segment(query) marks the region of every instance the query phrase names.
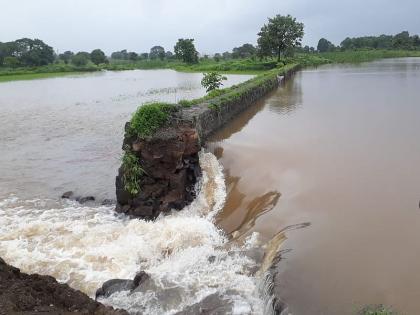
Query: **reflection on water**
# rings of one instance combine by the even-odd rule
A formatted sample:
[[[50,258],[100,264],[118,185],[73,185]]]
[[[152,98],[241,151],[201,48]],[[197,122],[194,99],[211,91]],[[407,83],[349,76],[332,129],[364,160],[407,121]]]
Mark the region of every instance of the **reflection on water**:
[[[257,105],[253,114],[240,117],[215,135],[209,147],[219,158],[225,169],[228,191],[226,206],[217,218],[219,225],[229,232],[240,230],[240,234],[259,232],[266,241],[273,240],[275,251],[289,249],[275,266],[274,291],[279,300],[286,302],[291,313],[300,315],[327,314],[353,314],[365,304],[386,304],[405,314],[420,314],[420,305],[417,300],[420,289],[420,275],[417,270],[420,258],[420,215],[418,204],[420,193],[420,147],[418,141],[420,130],[420,62],[419,57],[378,61],[354,66],[334,65],[300,72],[282,88]],[[287,227],[310,221],[311,228],[284,231]]]
[[[290,79],[291,80],[286,81],[282,88],[279,92],[274,94],[269,100],[269,106],[270,110],[276,113],[283,115],[291,114],[300,107],[302,103],[303,93],[300,82],[298,77],[302,74],[299,72]]]

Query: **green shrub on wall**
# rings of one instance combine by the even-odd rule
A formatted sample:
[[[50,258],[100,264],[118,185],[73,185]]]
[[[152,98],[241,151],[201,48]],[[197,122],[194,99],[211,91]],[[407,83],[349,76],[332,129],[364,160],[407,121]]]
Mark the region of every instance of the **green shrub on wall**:
[[[130,127],[128,131],[130,136],[136,136],[142,138],[152,135],[167,122],[170,116],[171,112],[175,111],[176,107],[173,105],[165,103],[148,103],[150,104],[145,104],[138,108],[136,112],[134,113],[130,122]]]

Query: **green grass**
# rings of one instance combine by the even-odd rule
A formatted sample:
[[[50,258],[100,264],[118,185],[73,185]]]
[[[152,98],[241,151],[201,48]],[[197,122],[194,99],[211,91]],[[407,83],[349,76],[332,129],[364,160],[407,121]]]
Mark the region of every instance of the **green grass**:
[[[167,122],[171,114],[176,108],[174,105],[165,103],[149,103],[143,105],[139,107],[135,113],[134,113],[130,122],[130,127],[127,133],[131,136],[136,136],[140,138],[144,138],[152,135]]]

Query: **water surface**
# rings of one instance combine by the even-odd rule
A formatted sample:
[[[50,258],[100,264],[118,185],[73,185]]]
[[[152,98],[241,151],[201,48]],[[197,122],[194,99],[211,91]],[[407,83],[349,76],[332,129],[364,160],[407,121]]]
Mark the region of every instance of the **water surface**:
[[[257,263],[246,252],[260,247],[257,237],[253,235],[244,244],[230,243],[225,233],[214,224],[214,217],[224,204],[226,192],[221,165],[213,154],[200,151],[200,159],[203,175],[197,186],[198,196],[193,203],[181,211],[157,218],[154,222],[130,218],[115,212],[113,206],[100,206],[101,198],[114,198],[114,179],[119,163],[124,125],[139,104],[153,100],[174,102],[181,98],[194,98],[204,95],[205,91],[200,87],[201,74],[178,73],[170,70],[138,71],[110,72],[71,77],[0,84],[0,213],[0,256],[8,263],[18,267],[24,272],[50,275],[93,297],[97,288],[105,281],[116,278],[131,279],[141,270],[147,272],[151,278],[137,293],[121,292],[101,301],[107,304],[125,309],[134,314],[172,314],[185,309],[209,296],[218,296],[218,300],[236,313],[261,314],[263,305],[258,292],[258,281],[253,272]],[[97,199],[96,203],[82,205],[75,201],[59,199],[60,193],[70,189],[81,195],[93,194]],[[250,76],[228,76],[227,86],[246,80]]]
[[[191,99],[203,96],[205,91],[200,84],[202,73],[183,73],[170,70],[133,70],[116,72],[111,71],[36,80],[0,83],[0,198],[14,193],[24,198],[41,197],[54,198],[71,189],[77,194],[92,195],[100,199],[115,198],[114,180],[120,161],[124,126],[138,106],[145,102],[160,101],[175,103],[182,99]],[[228,75],[224,86],[230,86],[249,79],[249,75]]]
[[[258,231],[267,241],[277,234],[277,239],[282,240],[282,260],[276,264],[276,293],[289,307],[289,312],[297,315],[330,314],[353,314],[364,305],[381,303],[392,306],[403,314],[420,314],[420,274],[418,270],[420,259],[420,143],[420,58],[385,60],[353,66],[328,66],[300,72],[284,86],[244,113],[230,125],[214,135],[209,147],[219,158],[224,167],[228,193],[225,207],[216,220],[221,227],[235,236]]]

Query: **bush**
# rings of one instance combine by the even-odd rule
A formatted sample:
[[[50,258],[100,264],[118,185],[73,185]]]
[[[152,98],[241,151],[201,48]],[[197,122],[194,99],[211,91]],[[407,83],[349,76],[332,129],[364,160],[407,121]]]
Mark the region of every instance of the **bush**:
[[[137,136],[141,138],[153,135],[155,132],[167,122],[171,114],[176,108],[175,106],[170,104],[164,103],[148,103],[150,104],[145,104],[138,108],[134,114],[130,122],[130,128],[128,132],[130,136]]]
[[[205,88],[206,88],[206,92],[209,92],[218,89],[223,85],[222,81],[227,79],[227,77],[221,75],[221,74],[214,72],[210,72],[208,73],[204,73],[204,77],[201,81],[201,85]]]

